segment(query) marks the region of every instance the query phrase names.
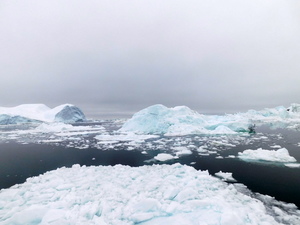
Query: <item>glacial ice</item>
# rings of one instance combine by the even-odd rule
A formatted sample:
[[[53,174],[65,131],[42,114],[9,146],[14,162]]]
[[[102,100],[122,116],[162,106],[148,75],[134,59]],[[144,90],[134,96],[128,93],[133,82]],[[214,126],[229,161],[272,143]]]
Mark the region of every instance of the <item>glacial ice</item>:
[[[239,132],[251,132],[253,124],[258,123],[263,123],[278,122],[288,124],[292,124],[295,122],[300,123],[300,104],[293,103],[288,109],[282,106],[274,108],[261,110],[261,111],[250,110],[245,113],[227,114],[222,116],[214,115],[203,115],[196,112],[185,106],[179,106],[172,108],[167,108],[166,106],[159,104],[148,107],[134,114],[133,117],[126,122],[119,131],[122,132],[134,132],[140,134],[162,134],[170,136],[194,134],[236,134]]]
[[[70,104],[66,104],[58,106],[52,109],[42,104],[24,104],[14,107],[0,107],[0,124],[6,125],[9,124],[14,124],[34,122],[58,122],[71,123],[78,122],[86,120],[85,116],[79,108],[75,106]]]
[[[277,150],[267,150],[261,148],[254,150],[248,149],[238,153],[238,158],[248,161],[266,161],[271,162],[288,163],[292,163],[297,162],[295,158],[289,155],[289,153],[287,149],[286,148],[282,148]]]
[[[272,204],[273,199],[267,196],[256,197],[240,185],[228,184],[210,175],[205,171],[198,171],[191,167],[178,164],[172,165],[158,165],[138,167],[137,168],[119,165],[113,166],[82,167],[75,165],[71,168],[61,168],[36,177],[29,178],[25,183],[0,191],[0,225],[38,224],[42,225],[59,224],[99,224],[106,225],[110,224],[125,225],[141,224],[146,225],[170,224],[174,225],[213,224],[227,225],[264,224],[268,225],[287,224],[295,225],[300,223],[300,212],[295,205],[277,202],[275,208]]]

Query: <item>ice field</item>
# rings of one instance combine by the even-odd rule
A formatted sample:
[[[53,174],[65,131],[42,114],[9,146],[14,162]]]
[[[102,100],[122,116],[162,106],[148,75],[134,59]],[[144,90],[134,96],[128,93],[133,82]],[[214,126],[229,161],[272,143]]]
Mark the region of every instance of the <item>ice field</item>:
[[[146,166],[135,168],[120,165],[116,166],[82,167],[75,165],[71,168],[61,168],[38,177],[30,178],[23,184],[1,191],[0,196],[1,208],[0,212],[1,224],[106,224],[191,224],[234,224],[238,225],[251,224],[296,224],[300,222],[300,212],[292,205],[277,202],[276,205],[266,207],[264,202],[258,198],[249,196],[245,187],[225,183],[203,171],[198,171],[191,167],[178,164],[172,165],[162,165]],[[270,198],[270,202],[275,201]]]
[[[55,110],[39,106],[26,106],[23,114],[18,115],[19,106],[12,109],[0,108],[0,118],[6,118],[0,127],[0,145],[5,146],[15,142],[18,146],[40,146],[40,152],[45,145],[61,149],[75,149],[88,152],[92,149],[100,152],[117,151],[127,151],[145,156],[144,166],[134,167],[121,165],[105,166],[98,164],[94,166],[75,165],[70,168],[63,167],[50,171],[45,171],[37,177],[28,178],[25,183],[17,184],[11,187],[0,190],[0,224],[158,224],[300,224],[300,212],[295,204],[276,200],[274,197],[252,191],[241,183],[242,179],[236,175],[236,171],[217,169],[223,162],[230,165],[247,165],[251,168],[259,167],[268,171],[279,171],[285,176],[289,174],[297,178],[300,167],[300,143],[299,139],[300,117],[300,105],[292,104],[289,108],[282,107],[221,116],[203,115],[184,107],[168,108],[162,105],[154,105],[134,114],[131,119],[88,121],[79,109],[62,106]],[[198,169],[204,161],[216,163],[215,172],[202,171]],[[74,118],[84,122],[74,123]],[[95,157],[90,162],[98,162]],[[290,131],[287,137],[285,131]],[[246,176],[250,172],[244,171]]]

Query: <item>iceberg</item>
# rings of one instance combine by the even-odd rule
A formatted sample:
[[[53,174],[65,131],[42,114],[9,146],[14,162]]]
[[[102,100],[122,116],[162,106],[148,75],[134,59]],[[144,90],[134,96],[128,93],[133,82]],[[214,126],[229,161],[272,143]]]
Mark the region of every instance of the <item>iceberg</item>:
[[[0,125],[17,124],[23,123],[42,122],[55,122],[72,123],[84,121],[86,120],[85,116],[79,108],[75,106],[70,104],[66,104],[58,106],[52,109],[43,104],[25,104],[14,107],[0,107]]]
[[[23,123],[35,123],[40,122],[39,120],[31,119],[25,117],[13,115],[1,114],[0,117],[0,125],[18,124]]]
[[[199,134],[235,134],[236,132],[247,131],[249,125],[247,121],[233,120],[229,118],[225,118],[218,116],[208,116],[202,115],[196,112],[185,106],[179,106],[172,108],[167,108],[166,106],[159,104],[148,107],[134,114],[132,118],[125,122],[125,123],[119,131],[122,132],[133,132],[141,134],[153,134],[176,135]]]
[[[267,150],[260,148],[256,150],[254,150],[248,149],[238,153],[238,158],[239,158],[246,161],[265,161],[269,162],[288,163],[292,163],[297,162],[295,158],[289,155],[289,153],[287,149],[286,148],[282,148],[277,150]]]
[[[54,121],[57,122],[71,123],[78,122],[82,122],[86,120],[85,117],[85,116],[81,110],[77,107],[72,105],[63,105],[62,109],[57,113],[55,115]]]
[[[239,225],[250,224],[270,224],[274,225],[283,224],[299,224],[300,213],[295,205],[278,202],[280,207],[280,213],[277,213],[279,207],[270,207],[273,198],[255,198],[255,195],[240,191],[241,187],[226,183],[210,175],[205,171],[198,171],[187,165],[173,164],[175,165],[160,165],[133,167],[119,165],[113,166],[94,166],[90,167],[75,165],[71,168],[60,168],[46,173],[37,177],[28,178],[26,182],[0,191],[0,225],[39,224],[45,225],[54,224],[100,224],[104,225],[113,224],[123,225],[142,224],[172,224],[177,225],[188,224],[192,225],[201,224]]]
[[[300,104],[293,103],[288,109],[282,106],[274,108],[261,110],[261,111],[250,110],[246,113],[226,114],[222,116],[214,115],[206,115],[200,114],[185,106],[177,106],[173,108],[169,108],[163,105],[159,104],[148,107],[134,114],[131,119],[127,120],[123,125],[119,131],[122,132],[134,132],[138,134],[158,134],[172,136],[194,134],[236,134],[242,132],[247,132],[251,133],[254,132],[255,124],[258,123],[262,123],[279,122],[287,124],[296,122],[300,123]]]

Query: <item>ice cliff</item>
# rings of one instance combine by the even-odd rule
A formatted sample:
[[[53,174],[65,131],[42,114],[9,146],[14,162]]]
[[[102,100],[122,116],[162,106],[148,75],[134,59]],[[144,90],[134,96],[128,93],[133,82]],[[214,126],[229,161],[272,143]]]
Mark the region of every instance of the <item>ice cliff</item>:
[[[287,123],[298,122],[300,123],[300,104],[294,104],[287,108],[281,106],[274,108],[261,110],[261,111],[250,110],[245,113],[227,114],[222,116],[214,115],[203,115],[196,112],[185,106],[179,106],[172,108],[167,108],[166,106],[159,104],[148,107],[134,114],[133,117],[126,122],[119,131],[122,132],[134,132],[140,134],[154,134],[175,135],[198,134],[234,134],[240,132],[252,132],[251,126],[256,123],[277,122]]]
[[[76,106],[70,104],[66,104],[58,106],[52,109],[43,104],[24,104],[14,107],[0,107],[0,124],[3,125],[14,124],[34,122],[56,122],[71,123],[78,122],[86,120],[84,113]]]

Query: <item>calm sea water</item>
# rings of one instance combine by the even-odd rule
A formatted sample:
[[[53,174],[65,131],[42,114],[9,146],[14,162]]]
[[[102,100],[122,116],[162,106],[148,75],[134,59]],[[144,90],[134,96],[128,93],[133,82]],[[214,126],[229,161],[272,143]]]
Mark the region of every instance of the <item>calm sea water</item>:
[[[266,134],[272,134],[275,139],[264,142],[256,142],[250,145],[245,144],[237,146],[223,152],[224,159],[216,159],[214,155],[208,156],[201,156],[195,151],[190,155],[183,156],[178,159],[169,161],[164,163],[170,164],[178,162],[192,166],[198,170],[207,170],[212,174],[220,171],[233,173],[233,177],[240,183],[245,184],[250,190],[275,197],[278,200],[294,203],[300,208],[300,168],[290,168],[278,165],[245,162],[238,159],[225,158],[229,155],[234,155],[246,149],[256,149],[260,147],[267,149],[275,142],[283,147],[287,148],[292,156],[300,163],[300,147],[296,144],[300,142],[300,132],[291,130],[281,129],[272,130],[266,127],[262,127],[257,130]],[[90,166],[91,165],[113,165],[120,164],[134,166],[150,165],[154,163],[163,163],[151,160],[155,156],[162,151],[162,149],[154,150],[148,149],[147,154],[142,154],[143,149],[136,149],[131,151],[123,150],[121,146],[116,150],[110,150],[102,151],[101,149],[91,148],[83,149],[69,148],[44,144],[22,144],[10,141],[9,143],[0,143],[0,188],[8,188],[13,185],[25,182],[26,178],[39,175],[51,170],[61,167],[70,167],[75,164]],[[276,134],[280,134],[282,138],[276,138]]]

